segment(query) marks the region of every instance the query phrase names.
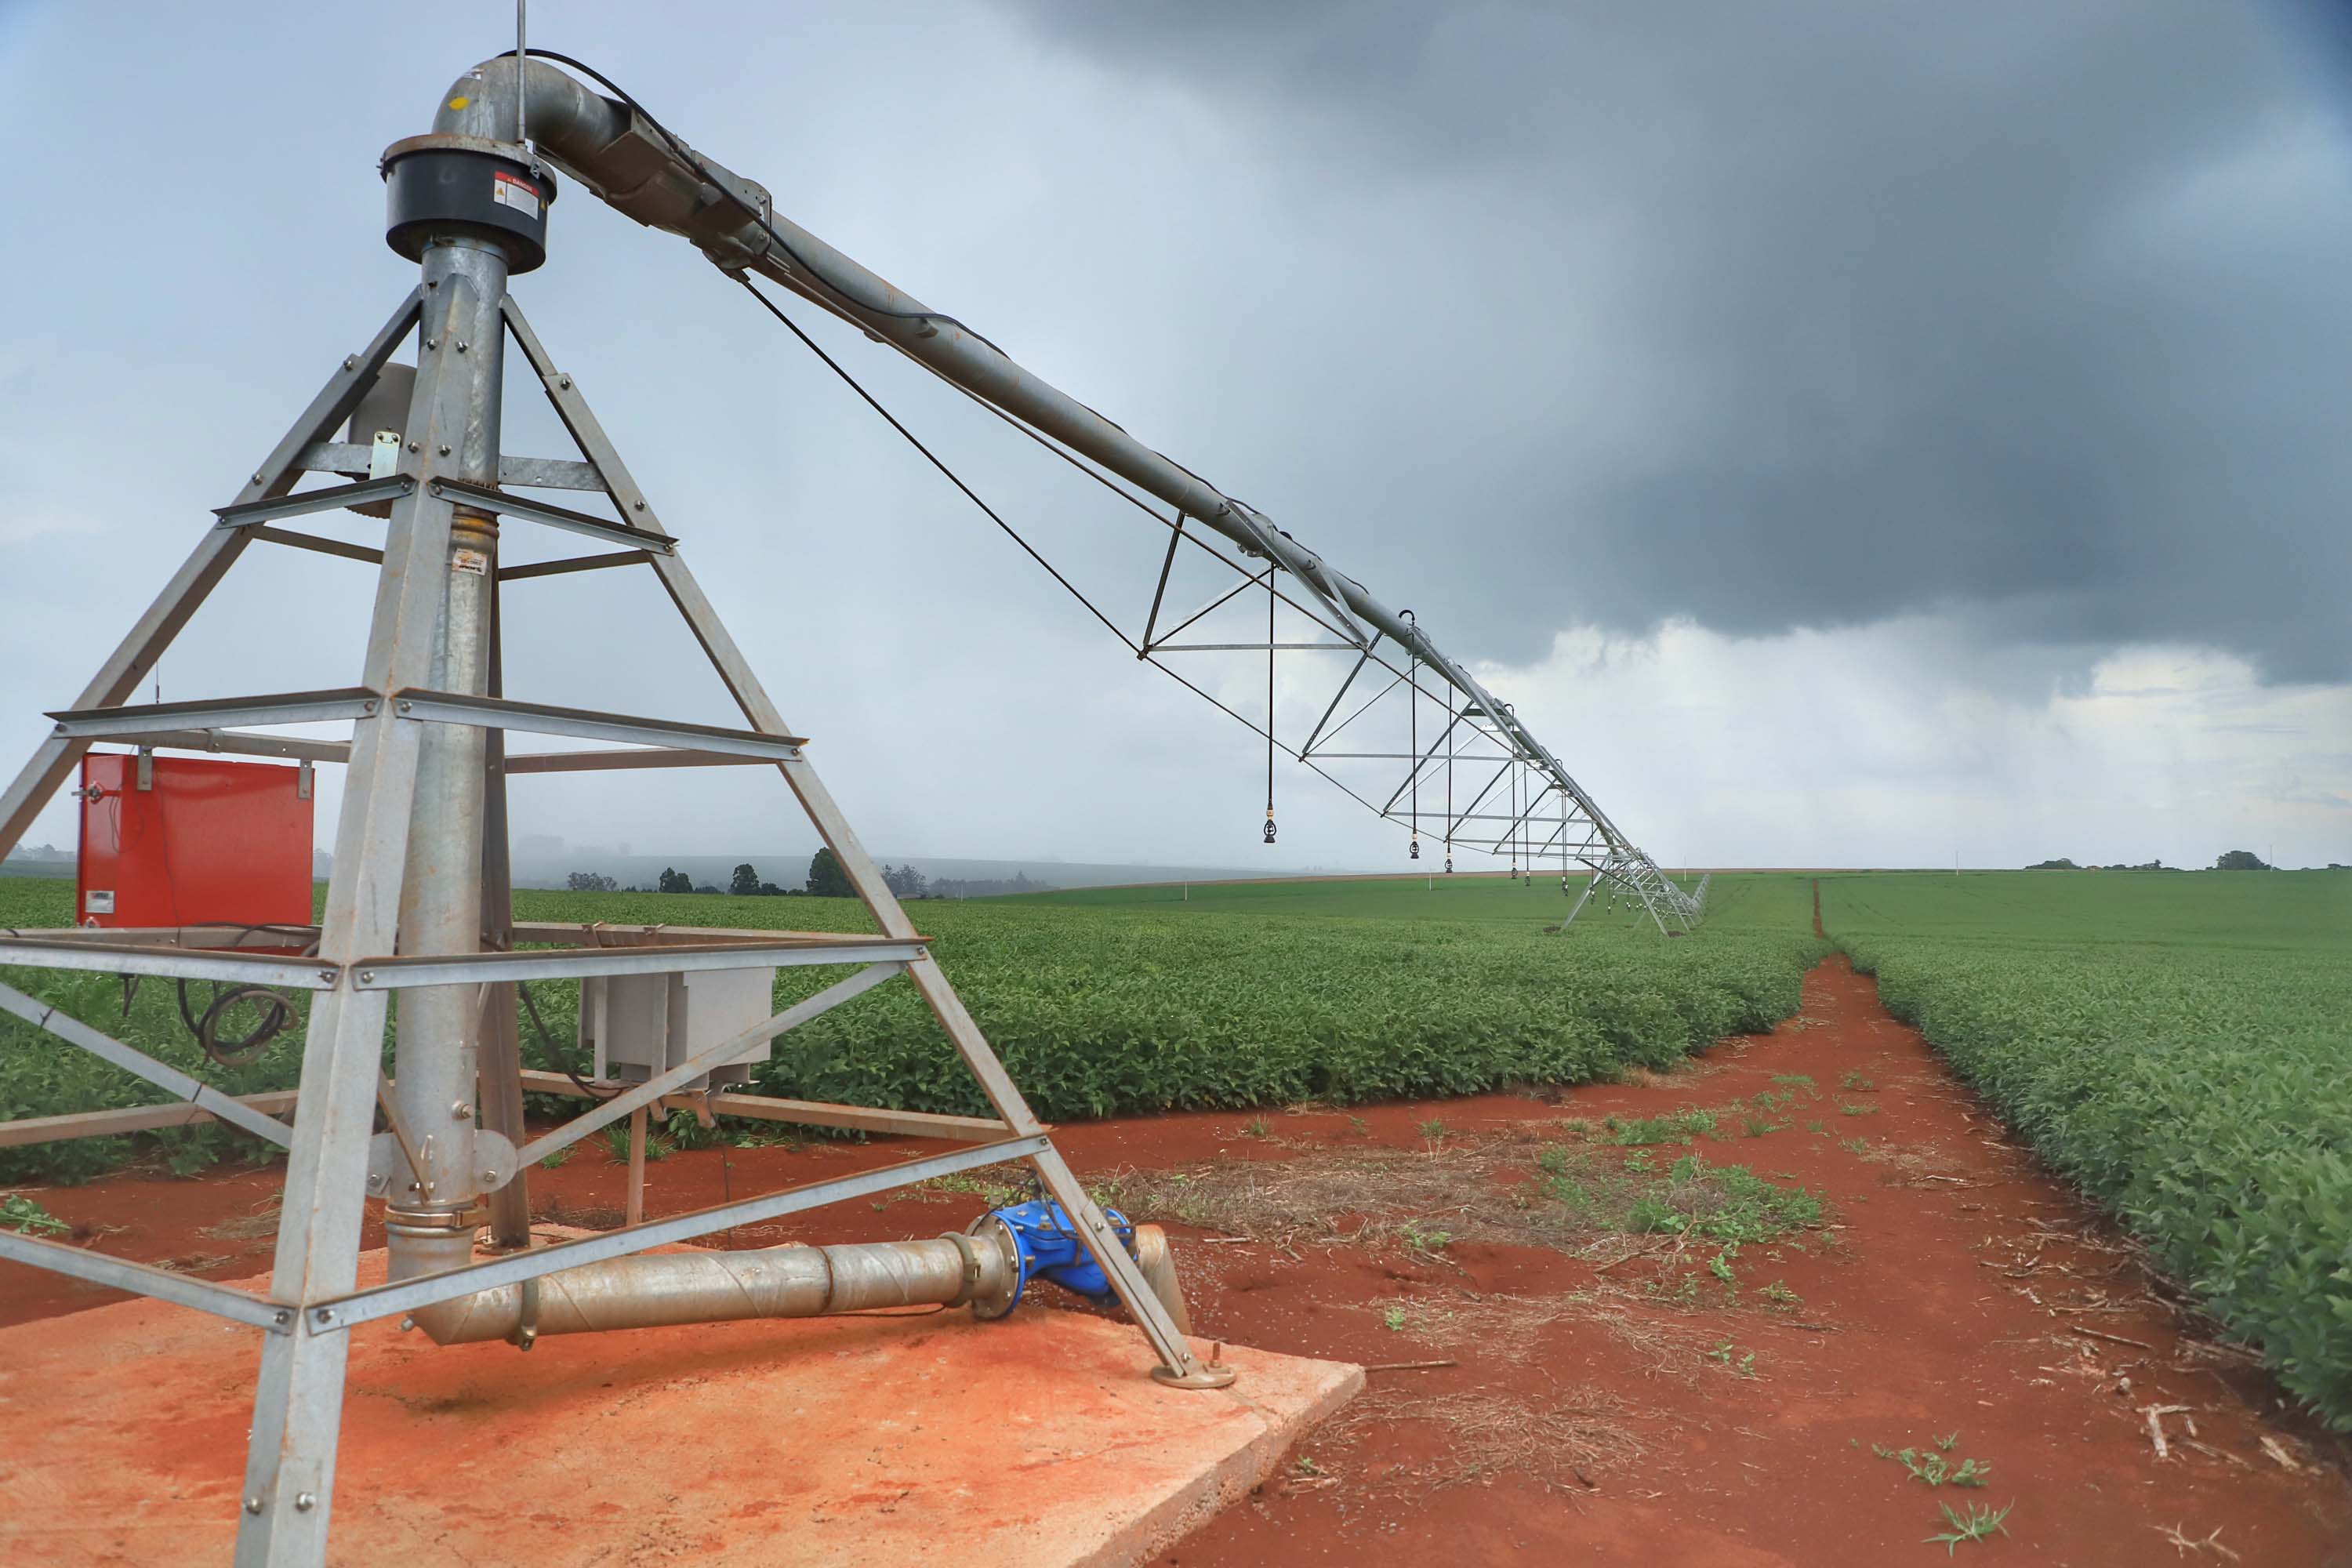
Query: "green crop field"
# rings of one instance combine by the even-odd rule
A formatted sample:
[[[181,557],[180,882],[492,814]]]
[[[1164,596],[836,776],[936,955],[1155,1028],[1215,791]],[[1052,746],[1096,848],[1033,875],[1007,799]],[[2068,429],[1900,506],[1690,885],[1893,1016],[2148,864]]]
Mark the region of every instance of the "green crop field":
[[[1447,875],[1433,872],[1418,876],[1155,885],[1088,889],[1024,895],[1023,904],[1190,914],[1314,915],[1458,922],[1515,921],[1538,925],[1558,921],[1573,903],[1572,893],[1564,893],[1558,875],[1538,875],[1528,886],[1494,876]],[[1709,887],[1708,926],[1809,930],[1811,892],[1805,879],[1774,874],[1744,874],[1716,878]]]
[[[2208,1309],[2269,1357],[2285,1383],[2341,1430],[2352,1430],[2352,873],[2033,872],[1989,876],[1881,875],[1822,879],[1824,928],[1879,984],[1886,1005],[1923,1032],[2047,1161],[2122,1216]]]
[[[2339,873],[1830,874],[1818,879],[1827,932],[2046,1159],[2124,1218],[2216,1315],[2269,1356],[2289,1385],[2339,1427],[2352,1431],[2352,875]],[[1618,910],[1548,933],[1569,905],[1557,882],[1462,876],[1108,889],[911,907],[960,991],[1040,1113],[1060,1121],[1158,1110],[1370,1100],[1601,1079],[1630,1066],[1663,1067],[1728,1033],[1764,1027],[1796,1010],[1800,977],[1824,948],[1810,936],[1814,878],[1774,873],[1715,878],[1702,931],[1667,942]],[[884,986],[783,1037],[755,1086],[771,1093],[958,1112],[986,1110],[910,987]],[[168,984],[151,981],[128,1004],[114,977],[7,971],[6,981],[237,1093],[291,1085],[298,1049],[292,1036],[240,1069],[207,1064],[188,1038]],[[871,921],[845,900],[520,892],[524,918],[865,931]],[[12,1019],[0,1018],[0,1118],[152,1102],[155,1090]],[[148,1151],[185,1172],[256,1145],[216,1125],[0,1151],[0,1180],[85,1179]],[[64,923],[70,882],[0,879],[0,926]],[[541,1013],[567,1049],[573,1009],[569,987],[544,986]],[[782,971],[779,1004],[815,992],[835,971]],[[525,1031],[533,1065],[559,1066]]]
[[[1193,902],[1166,902],[1160,890],[912,905],[958,990],[1041,1115],[1059,1121],[1172,1108],[1236,1107],[1465,1093],[1505,1084],[1589,1081],[1633,1065],[1663,1067],[1728,1033],[1764,1027],[1796,1010],[1801,975],[1821,951],[1800,918],[1801,886],[1723,889],[1723,917],[1696,935],[1667,942],[1618,914],[1551,936],[1541,929],[1568,908],[1557,885],[1516,888],[1497,879],[1456,878],[1453,883],[1331,883],[1292,901],[1256,889],[1196,889]],[[770,1093],[955,1112],[987,1110],[911,986],[883,986],[783,1037],[757,1083]],[[229,1071],[206,1064],[181,1025],[169,983],[148,983],[123,1015],[121,984],[111,977],[14,971],[4,977],[98,1026],[239,1093],[292,1084],[298,1047],[290,1037],[254,1065]],[[863,908],[845,900],[521,892],[516,901],[522,918],[870,931]],[[0,1018],[0,1117],[154,1102],[155,1090],[12,1019]],[[0,1151],[0,1180],[86,1178],[132,1156],[133,1140],[111,1138]],[[0,925],[61,924],[69,917],[70,883],[0,880]],[[246,1140],[210,1125],[148,1139],[180,1169],[197,1169]],[[569,1047],[574,992],[543,986],[541,1011],[555,1038]],[[838,972],[814,968],[781,972],[780,1004],[822,989]],[[525,1029],[533,1065],[555,1066]]]

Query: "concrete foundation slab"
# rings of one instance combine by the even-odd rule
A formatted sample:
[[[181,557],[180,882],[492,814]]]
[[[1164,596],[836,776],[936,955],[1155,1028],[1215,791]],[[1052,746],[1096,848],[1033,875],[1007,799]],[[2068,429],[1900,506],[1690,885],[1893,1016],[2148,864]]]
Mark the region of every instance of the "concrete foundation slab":
[[[1227,1347],[1239,1378],[1227,1391],[1170,1391],[1149,1378],[1150,1351],[1131,1326],[1076,1313],[1026,1307],[1002,1323],[975,1323],[966,1311],[667,1329],[541,1340],[528,1354],[501,1343],[443,1348],[383,1322],[354,1330],[332,1531],[334,1564],[556,1568],[704,1562],[742,1568],[865,1564],[1112,1565],[1143,1561],[1270,1475],[1288,1446],[1362,1385],[1358,1367]],[[0,1331],[0,1560],[16,1568],[226,1564],[232,1552],[259,1333],[185,1310],[140,1300]],[[367,1258],[362,1279],[381,1279],[379,1252]]]

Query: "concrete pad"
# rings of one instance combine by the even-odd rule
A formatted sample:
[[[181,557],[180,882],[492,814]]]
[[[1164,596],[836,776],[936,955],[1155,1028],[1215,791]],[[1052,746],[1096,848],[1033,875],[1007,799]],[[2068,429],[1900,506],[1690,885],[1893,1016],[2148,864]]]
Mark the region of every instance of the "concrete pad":
[[[1027,1307],[1001,1323],[977,1323],[961,1309],[914,1316],[727,1324],[546,1339],[526,1354],[502,1343],[441,1348],[384,1322],[354,1330],[329,1561],[353,1568],[389,1564],[600,1568],[686,1561],[753,1568],[862,1564],[1124,1565],[1148,1559],[1270,1475],[1289,1446],[1362,1386],[1359,1367],[1226,1347],[1238,1381],[1227,1391],[1171,1391],[1150,1380],[1149,1346],[1129,1324]],[[232,1553],[259,1332],[143,1299],[0,1331],[0,1560],[16,1568],[226,1564]],[[383,1253],[365,1257],[362,1282],[382,1279]]]

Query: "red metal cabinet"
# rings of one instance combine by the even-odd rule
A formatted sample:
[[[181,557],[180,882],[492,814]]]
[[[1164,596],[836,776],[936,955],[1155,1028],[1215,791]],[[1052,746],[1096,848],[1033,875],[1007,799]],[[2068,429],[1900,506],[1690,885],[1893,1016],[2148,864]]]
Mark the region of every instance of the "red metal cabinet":
[[[311,921],[313,805],[304,768],[206,758],[152,757],[142,785],[141,761],[132,754],[91,752],[83,761],[76,919],[87,926],[130,928],[205,923],[308,925]]]

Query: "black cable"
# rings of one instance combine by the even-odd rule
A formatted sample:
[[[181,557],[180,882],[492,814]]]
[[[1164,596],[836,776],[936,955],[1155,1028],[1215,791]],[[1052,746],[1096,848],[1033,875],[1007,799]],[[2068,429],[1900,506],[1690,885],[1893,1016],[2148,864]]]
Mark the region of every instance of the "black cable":
[[[1133,653],[1141,651],[1130,638],[983,500],[969,485],[745,276],[737,279],[747,292],[782,324],[910,445]]]
[[[1011,356],[991,340],[958,318],[930,310],[916,311],[894,310],[856,299],[824,279],[799,251],[784,239],[764,214],[748,205],[709,173],[701,159],[632,96],[607,77],[577,58],[554,51],[533,47],[526,49],[527,56],[548,59],[577,70],[606,89],[659,135],[677,159],[749,213],[776,247],[797,265],[812,281],[835,294],[861,313],[889,319],[950,324],[1009,360]]]
[[[557,1049],[552,1037],[541,1017],[528,984],[517,980],[515,986],[522,1005],[539,1037],[544,1054],[573,1084],[586,1097],[593,1100],[608,1100],[625,1091],[621,1087],[615,1087],[608,1091],[597,1089],[576,1072],[566,1057]]]
[[[268,987],[253,985],[226,988],[215,982],[207,1004],[199,1013],[191,1003],[190,981],[184,976],[175,982],[178,1010],[187,1029],[208,1058],[223,1067],[244,1067],[258,1058],[274,1039],[295,1021],[292,1003],[281,994]],[[240,949],[247,938],[258,933],[305,937],[304,954],[316,952],[317,941],[310,928],[268,922],[240,926],[231,947]],[[221,1029],[232,1007],[239,1002],[250,1002],[263,1007],[261,1019],[240,1037],[225,1042]],[[133,989],[126,979],[124,1010],[127,1017]]]

